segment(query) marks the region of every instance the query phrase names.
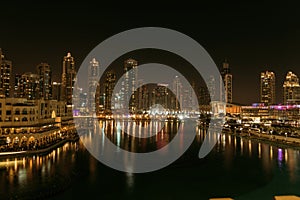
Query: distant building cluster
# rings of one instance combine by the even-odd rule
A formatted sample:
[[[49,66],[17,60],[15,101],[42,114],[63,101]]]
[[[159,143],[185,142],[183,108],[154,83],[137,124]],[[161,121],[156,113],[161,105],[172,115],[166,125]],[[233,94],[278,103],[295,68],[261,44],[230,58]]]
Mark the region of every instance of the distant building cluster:
[[[60,105],[64,105],[62,109],[56,113],[63,116],[72,116],[72,109],[68,109],[72,104],[73,91],[76,74],[74,59],[69,52],[63,59],[62,66],[62,72],[61,83],[55,82],[52,79],[52,70],[51,66],[47,63],[41,63],[36,66],[36,72],[26,72],[22,74],[13,74],[13,68],[12,61],[6,59],[1,49],[0,50],[0,98],[4,99],[8,99],[12,98],[17,99],[22,99],[23,104],[27,102],[31,102],[28,104],[35,104],[35,102],[45,102],[45,105],[50,104],[49,102],[56,102]],[[2,120],[6,118],[5,115]]]
[[[216,77],[211,75],[210,77],[206,77],[207,79],[207,86],[209,93],[207,93],[207,97],[203,99],[205,102],[210,102],[210,100],[222,100],[229,104],[233,102],[233,75],[231,74],[231,70],[228,62],[226,58],[221,65],[220,72],[221,76],[220,77]],[[218,79],[222,79],[221,81],[217,81]],[[220,85],[216,84],[219,83],[224,85]],[[201,99],[200,102],[203,101]],[[205,89],[204,91],[201,92],[205,92]]]
[[[195,91],[199,106],[205,105],[209,105],[211,98],[218,93],[216,92],[219,88],[215,85],[216,78],[222,78],[224,86],[224,92],[221,93],[228,104],[233,102],[232,76],[228,61],[224,61],[220,70],[221,77],[210,77],[208,87],[197,85],[194,80],[191,88],[184,88],[182,82],[182,77],[175,76],[171,83],[157,83],[149,85],[143,85],[143,80],[139,79],[138,70],[138,62],[131,58],[124,61],[123,70],[123,78],[121,89],[114,94],[115,86],[119,78],[114,70],[105,71],[101,83],[99,79],[101,66],[99,61],[94,58],[89,61],[87,83],[88,87],[87,91],[77,87],[79,93],[73,93],[76,77],[75,58],[69,53],[62,58],[61,76],[61,80],[57,82],[53,81],[52,74],[52,67],[47,63],[43,62],[37,65],[35,72],[28,72],[21,74],[13,74],[13,66],[11,61],[8,61],[0,49],[0,72],[1,76],[0,83],[0,98],[7,99],[11,98],[20,99],[26,99],[24,103],[28,102],[35,105],[39,102],[49,105],[57,102],[58,107],[63,110],[55,111],[61,116],[66,116],[71,117],[75,114],[90,115],[95,113],[110,114],[115,109],[128,109],[129,113],[143,113],[149,110],[153,105],[158,104],[162,105],[165,109],[176,112],[184,108],[188,110],[193,110],[192,105],[196,105],[192,96]],[[79,104],[73,105],[73,101]],[[1,119],[7,119],[6,115]],[[15,117],[11,117],[12,123]],[[74,105],[78,110],[73,109]]]
[[[18,149],[19,148],[38,148],[47,145],[60,139],[75,128],[72,119],[72,101],[75,76],[76,75],[74,59],[69,52],[63,59],[62,66],[62,80],[60,84],[52,80],[52,67],[47,63],[41,63],[36,66],[36,72],[26,72],[22,74],[13,74],[13,66],[11,61],[6,58],[0,48],[0,139],[6,143],[8,148]]]
[[[111,114],[113,110],[118,110],[127,109],[131,113],[143,113],[149,110],[152,105],[158,104],[162,105],[165,109],[176,112],[184,108],[190,111],[195,103],[192,97],[194,91],[197,96],[199,105],[209,105],[211,96],[210,96],[206,87],[197,86],[193,83],[191,88],[184,88],[180,77],[176,75],[171,83],[157,83],[150,85],[144,85],[142,79],[139,79],[138,70],[138,61],[131,58],[124,61],[123,70],[123,78],[120,90],[114,93],[115,86],[119,80],[114,70],[109,70],[103,73],[104,80],[100,83],[97,77],[99,78],[100,67],[100,62],[93,58],[90,62],[88,69],[88,91],[83,91],[79,95],[79,105],[76,105],[82,115],[95,113],[100,114]],[[225,87],[225,93],[223,94],[228,102],[232,102],[232,75],[227,61],[224,61],[221,72]],[[210,80],[212,94],[216,90],[214,82]],[[90,109],[88,111],[85,105]]]
[[[260,81],[260,102],[265,104],[266,105],[272,105],[276,104],[276,88],[275,73],[270,71],[264,71],[266,72],[261,72]],[[286,76],[286,77],[282,86],[283,90],[283,94],[282,101],[284,105],[286,105],[291,104],[291,105],[300,103],[300,90],[299,79],[296,74],[292,73],[294,72],[289,71]]]

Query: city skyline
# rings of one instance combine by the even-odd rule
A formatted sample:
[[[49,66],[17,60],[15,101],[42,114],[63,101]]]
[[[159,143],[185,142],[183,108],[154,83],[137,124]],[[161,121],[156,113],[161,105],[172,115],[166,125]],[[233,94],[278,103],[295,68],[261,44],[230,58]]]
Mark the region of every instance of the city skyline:
[[[30,80],[35,77],[36,81],[36,85],[31,87],[35,87],[38,94],[34,94],[33,100],[37,97],[42,97],[45,99],[51,99],[53,85],[61,84],[60,90],[67,87],[62,84],[64,79],[66,83],[66,71],[68,67],[72,71],[68,74],[73,77],[77,76],[76,75],[76,67],[75,63],[76,58],[72,57],[69,51],[65,57],[64,55],[61,70],[61,78],[56,79],[56,80],[52,77],[53,71],[51,70],[52,66],[47,63],[41,63],[37,65],[36,69],[36,73],[28,72],[21,74],[16,71],[13,66],[13,60],[6,60],[6,56],[2,49],[1,49],[3,64],[8,63],[9,70],[15,72],[12,77],[15,81],[11,83],[15,91],[9,91],[8,88],[6,89],[8,93],[6,94],[12,97],[23,97],[19,95],[15,95],[21,90],[17,88],[16,81],[23,80],[24,78]],[[237,96],[240,94],[235,94],[234,82],[235,76],[232,76],[232,68],[230,63],[225,59],[219,67],[219,71],[222,76],[225,89],[225,98],[228,103],[236,103],[240,104],[249,105],[253,103],[266,103],[266,105],[277,104],[286,104],[287,102],[286,95],[287,97],[286,91],[285,93],[288,76],[295,76],[295,78],[297,83],[294,83],[293,87],[297,86],[295,91],[298,91],[299,87],[299,81],[297,77],[297,74],[290,70],[286,71],[286,77],[282,81],[278,80],[283,84],[278,84],[277,78],[274,78],[273,87],[275,94],[273,94],[272,101],[270,102],[262,99],[261,94],[263,88],[260,88],[260,92],[253,95],[259,95],[259,97],[256,101],[248,102],[250,103],[239,102],[232,98],[233,96]],[[114,75],[118,80],[123,67],[116,64],[112,64],[114,68],[109,70],[115,74],[117,70],[117,74]],[[91,60],[92,66],[94,65],[98,68],[95,73],[101,68],[98,61],[94,60]],[[137,84],[140,80],[135,77],[132,84]],[[260,87],[262,86],[262,80],[259,81],[252,86],[258,85]],[[273,76],[278,75],[271,70],[267,70],[266,73],[273,73]],[[33,93],[27,93],[22,95],[27,98]],[[296,96],[292,93],[294,99],[298,99],[298,92],[296,92]],[[126,59],[125,61],[124,70],[126,77]],[[133,60],[133,58],[129,58],[128,61],[132,60],[137,64],[138,61]],[[73,87],[74,79],[68,88]],[[262,78],[264,72],[262,70],[260,73]],[[70,97],[67,104],[71,104],[71,101]],[[29,90],[23,87],[24,92]],[[61,99],[63,99],[63,92],[59,95],[62,95]],[[30,89],[29,92],[32,90],[34,93],[35,89]],[[205,100],[201,99],[200,102],[205,102]],[[201,91],[196,92],[201,95]],[[72,94],[70,89],[69,96]],[[116,65],[119,69],[115,69]],[[69,82],[74,78],[70,78]],[[190,81],[195,82],[195,79]],[[282,90],[282,93],[277,91]],[[206,98],[202,95],[201,98]],[[46,88],[42,87],[44,84]],[[20,88],[23,86],[20,84]],[[203,86],[208,88],[209,86]],[[87,93],[89,91],[83,91]],[[228,92],[230,96],[228,98]],[[104,82],[100,85],[102,86]],[[198,90],[201,90],[199,87]],[[291,97],[288,99],[292,99]]]

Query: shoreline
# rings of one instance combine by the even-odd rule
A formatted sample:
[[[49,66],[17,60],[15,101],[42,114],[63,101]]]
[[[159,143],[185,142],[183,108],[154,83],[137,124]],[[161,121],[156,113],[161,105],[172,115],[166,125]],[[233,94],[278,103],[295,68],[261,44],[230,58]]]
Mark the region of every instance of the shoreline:
[[[76,138],[70,138],[62,140],[48,147],[42,149],[34,150],[21,151],[9,152],[0,152],[0,158],[18,157],[25,156],[37,155],[41,155],[46,154],[55,149],[64,145],[65,143],[70,142],[75,142],[79,140],[79,137],[74,137]]]
[[[269,135],[261,134],[261,136],[251,133],[250,137],[247,133],[238,134],[231,132],[225,132],[225,134],[228,134],[245,139],[263,143],[267,144],[280,148],[290,148],[296,150],[300,150],[300,143],[295,141],[291,142],[292,141],[286,141],[284,136],[276,136],[275,139],[271,139],[268,137],[272,137]],[[290,138],[289,138],[290,140],[292,139]]]
[[[296,150],[300,150],[300,143],[300,138],[295,138],[293,138],[298,140],[299,140],[298,142],[294,141],[291,141],[292,138],[288,138],[290,141],[287,141],[284,136],[276,136],[275,135],[273,139],[269,138],[272,136],[264,134],[250,133],[250,137],[248,133],[239,133],[241,134],[234,133],[230,131],[231,132],[224,132],[222,133],[231,135],[248,140],[251,140],[271,145],[280,148],[290,148]],[[18,157],[25,156],[38,155],[42,155],[48,153],[53,150],[64,145],[65,143],[70,142],[75,142],[79,140],[79,137],[74,137],[76,138],[71,138],[65,139],[45,148],[36,150],[19,151],[13,152],[0,152],[0,158]]]

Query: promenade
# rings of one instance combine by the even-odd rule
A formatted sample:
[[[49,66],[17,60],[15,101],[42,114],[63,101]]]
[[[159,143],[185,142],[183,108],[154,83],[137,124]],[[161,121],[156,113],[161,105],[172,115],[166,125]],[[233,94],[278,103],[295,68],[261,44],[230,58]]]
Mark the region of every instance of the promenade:
[[[73,142],[78,140],[80,138],[77,136],[72,136],[74,137],[69,137],[62,140],[56,142],[44,148],[39,149],[35,150],[28,150],[20,151],[16,151],[0,152],[0,157],[2,158],[14,156],[14,157],[18,156],[22,156],[37,155],[44,154],[49,152],[56,148],[61,146],[67,142]]]
[[[291,148],[300,150],[300,138],[284,136],[280,135],[275,135],[262,133],[258,133],[254,131],[250,131],[248,132],[237,133],[231,132],[227,132],[227,133],[241,137],[246,138],[252,139],[277,146],[283,148]]]

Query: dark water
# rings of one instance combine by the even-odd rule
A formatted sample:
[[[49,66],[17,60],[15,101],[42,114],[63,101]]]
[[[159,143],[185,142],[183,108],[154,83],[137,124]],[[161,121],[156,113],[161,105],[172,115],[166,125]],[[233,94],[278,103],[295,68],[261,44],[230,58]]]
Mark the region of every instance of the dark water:
[[[0,199],[86,199],[98,197],[97,199],[208,199],[214,197],[231,197],[235,199],[273,199],[273,195],[280,195],[289,194],[300,195],[300,176],[299,150],[284,149],[252,140],[240,138],[226,134],[221,134],[219,141],[211,153],[203,159],[198,159],[197,155],[205,134],[204,130],[196,129],[197,134],[193,144],[183,156],[170,166],[154,172],[141,174],[132,174],[116,171],[105,166],[92,157],[81,142],[69,142],[46,155],[0,159]],[[151,149],[162,142],[166,143],[172,138],[171,133],[166,130],[159,134],[150,141],[131,142],[125,137],[114,137],[113,133],[110,138],[121,146],[131,146],[136,152],[146,147]],[[103,128],[107,129],[109,123],[104,123]],[[91,137],[86,134],[86,138]]]

